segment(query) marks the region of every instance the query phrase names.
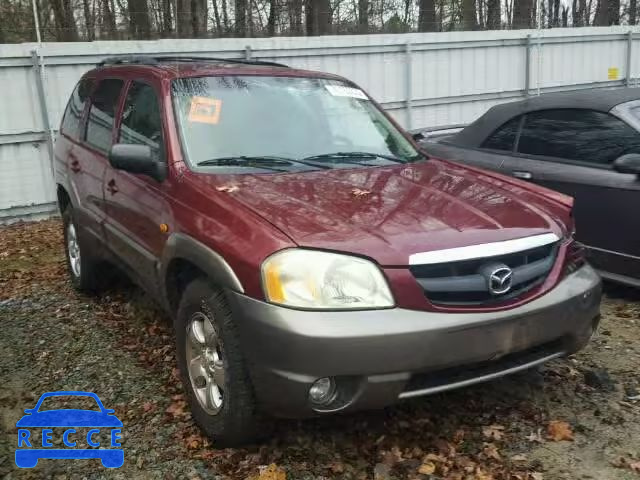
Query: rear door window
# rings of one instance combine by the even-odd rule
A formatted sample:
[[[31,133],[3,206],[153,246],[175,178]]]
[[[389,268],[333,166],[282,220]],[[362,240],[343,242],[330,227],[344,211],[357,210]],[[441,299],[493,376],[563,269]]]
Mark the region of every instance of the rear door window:
[[[76,86],[72,94],[66,107],[61,126],[61,132],[66,135],[74,139],[78,139],[80,135],[80,126],[86,102],[91,92],[91,88],[93,84],[93,79],[82,79]]]
[[[521,120],[521,115],[508,121],[495,131],[485,140],[481,146],[481,148],[505,151],[513,151],[516,138],[519,128]]]
[[[124,82],[119,79],[106,79],[101,81],[93,94],[86,127],[85,138],[86,143],[101,152],[107,154],[111,146],[114,120],[119,98]]]
[[[158,98],[152,86],[134,80],[128,90],[123,110],[118,142],[128,144],[140,144],[149,146],[156,159],[164,159],[162,124]]]
[[[559,158],[602,166],[607,166],[620,156],[629,153],[640,152],[640,134],[621,120],[609,114],[591,110],[577,109],[558,109],[527,113],[518,144],[518,153]]]

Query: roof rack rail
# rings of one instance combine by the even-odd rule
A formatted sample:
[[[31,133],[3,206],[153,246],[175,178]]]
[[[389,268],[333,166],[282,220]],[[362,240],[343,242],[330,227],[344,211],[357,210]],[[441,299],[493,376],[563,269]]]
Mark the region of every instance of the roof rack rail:
[[[269,61],[245,59],[213,57],[187,56],[156,56],[152,57],[157,62],[171,61],[180,62],[182,61],[187,62],[209,62],[230,63],[252,65],[272,66],[279,67],[289,68],[289,66],[285,64]]]
[[[151,56],[129,55],[122,56],[116,56],[108,57],[99,62],[97,66],[115,65],[128,64],[157,64],[158,62],[155,58]]]

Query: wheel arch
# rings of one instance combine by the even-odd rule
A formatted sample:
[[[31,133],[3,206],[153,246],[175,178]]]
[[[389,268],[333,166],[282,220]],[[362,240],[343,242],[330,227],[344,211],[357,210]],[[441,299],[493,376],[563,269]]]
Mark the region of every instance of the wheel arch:
[[[244,294],[244,289],[240,281],[231,267],[222,256],[212,249],[195,239],[185,234],[177,233],[171,235],[167,241],[161,260],[160,275],[163,285],[163,292],[172,313],[176,313],[181,295],[188,284],[196,278],[206,277],[217,286],[235,291]]]
[[[62,214],[71,203],[71,197],[65,188],[65,187],[60,184],[57,184],[56,189],[56,195],[59,212]]]

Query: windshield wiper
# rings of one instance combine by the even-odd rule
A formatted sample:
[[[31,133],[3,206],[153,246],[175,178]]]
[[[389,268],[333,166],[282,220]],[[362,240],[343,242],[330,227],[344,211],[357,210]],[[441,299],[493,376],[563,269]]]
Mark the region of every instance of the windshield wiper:
[[[266,169],[274,171],[287,171],[286,169],[274,168],[275,167],[283,167],[292,166],[297,161],[285,157],[271,156],[230,156],[228,157],[222,157],[205,160],[197,163],[197,166],[240,166]]]
[[[397,163],[406,163],[407,161],[403,159],[390,155],[381,154],[369,152],[361,152],[354,151],[350,152],[339,152],[316,155],[306,157],[302,160],[320,161],[325,160],[342,160],[346,163],[361,163],[359,162],[354,162],[353,159],[364,159],[362,160],[381,158]]]
[[[312,167],[316,169],[327,169],[332,167],[311,162],[306,162],[304,159],[300,160],[284,157],[276,156],[232,156],[228,157],[223,157],[206,160],[197,163],[197,166],[243,166],[268,169],[276,171],[288,171],[271,167],[290,166],[294,164],[302,165]]]

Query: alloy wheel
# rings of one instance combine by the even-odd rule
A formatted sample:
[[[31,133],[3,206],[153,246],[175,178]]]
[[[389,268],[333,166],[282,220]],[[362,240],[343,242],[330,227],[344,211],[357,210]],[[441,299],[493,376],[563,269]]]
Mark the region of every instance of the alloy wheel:
[[[225,370],[218,336],[209,317],[202,312],[196,312],[191,318],[187,328],[186,343],[186,363],[192,388],[195,395],[200,405],[208,414],[215,415],[222,409],[225,378]]]

